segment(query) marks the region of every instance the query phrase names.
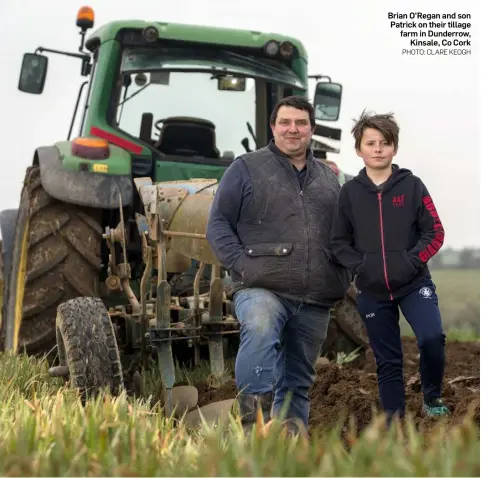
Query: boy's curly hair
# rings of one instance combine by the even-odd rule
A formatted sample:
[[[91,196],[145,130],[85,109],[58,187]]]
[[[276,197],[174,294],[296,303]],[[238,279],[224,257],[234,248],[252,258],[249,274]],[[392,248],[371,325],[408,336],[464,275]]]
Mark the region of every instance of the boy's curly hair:
[[[394,118],[394,113],[378,114],[367,113],[365,109],[359,118],[353,120],[355,123],[351,131],[355,140],[355,148],[359,151],[363,133],[366,128],[372,128],[381,132],[388,144],[394,145],[394,150],[397,151],[399,142],[399,127]]]

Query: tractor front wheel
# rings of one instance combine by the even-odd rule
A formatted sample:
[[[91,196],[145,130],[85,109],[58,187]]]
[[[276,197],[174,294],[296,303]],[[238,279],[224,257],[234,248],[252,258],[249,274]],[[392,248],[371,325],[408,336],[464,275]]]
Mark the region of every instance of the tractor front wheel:
[[[88,398],[93,397],[101,390],[107,390],[117,396],[123,389],[123,376],[118,347],[112,323],[103,302],[97,298],[82,297],[67,301],[59,306],[56,321],[56,336],[60,366],[67,366],[71,386],[79,391],[84,401]]]

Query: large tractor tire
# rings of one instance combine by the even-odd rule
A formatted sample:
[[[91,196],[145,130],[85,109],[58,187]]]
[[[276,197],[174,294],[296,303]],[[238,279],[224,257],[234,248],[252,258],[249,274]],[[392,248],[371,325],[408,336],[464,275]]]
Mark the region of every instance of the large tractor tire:
[[[8,281],[8,277],[11,269],[13,250],[14,249],[15,229],[16,221],[18,213],[18,209],[10,209],[0,212],[0,228],[2,239],[2,262],[4,274],[4,279]]]
[[[0,330],[2,329],[3,315],[3,297],[4,277],[3,254],[3,242],[0,238]]]
[[[68,301],[59,305],[56,320],[56,336],[60,366],[67,366],[70,383],[71,387],[78,390],[83,400],[95,397],[99,392],[104,390],[116,395],[122,392],[124,383],[118,347],[112,323],[103,302],[99,298],[79,297]]]
[[[1,246],[0,253],[0,330],[2,330],[3,312],[3,299],[4,285],[8,280],[11,268],[13,249],[14,241],[15,227],[18,210],[16,209],[9,209],[1,212],[0,215]]]
[[[21,196],[15,229],[15,235],[10,274],[5,282],[2,333],[2,341],[5,349],[37,355],[48,353],[55,345],[55,323],[58,305],[72,298],[82,296],[98,297],[98,280],[101,261],[100,256],[102,236],[101,211],[77,206],[56,200],[43,189],[38,166],[32,166],[27,171]]]

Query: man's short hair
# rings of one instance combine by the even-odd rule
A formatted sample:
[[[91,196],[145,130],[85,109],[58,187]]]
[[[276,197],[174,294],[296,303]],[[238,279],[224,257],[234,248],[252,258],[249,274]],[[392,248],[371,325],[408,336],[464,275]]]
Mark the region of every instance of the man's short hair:
[[[303,110],[308,112],[311,128],[315,128],[316,125],[315,120],[314,109],[308,99],[300,96],[289,96],[280,100],[275,106],[272,112],[270,120],[270,125],[275,125],[279,109],[283,106],[296,108],[297,109]]]
[[[354,120],[355,123],[351,131],[355,140],[355,149],[360,150],[361,140],[364,132],[366,128],[372,128],[378,130],[383,136],[388,143],[394,145],[394,150],[397,151],[399,142],[399,127],[394,118],[394,113],[378,114],[367,113],[364,109],[358,120]]]

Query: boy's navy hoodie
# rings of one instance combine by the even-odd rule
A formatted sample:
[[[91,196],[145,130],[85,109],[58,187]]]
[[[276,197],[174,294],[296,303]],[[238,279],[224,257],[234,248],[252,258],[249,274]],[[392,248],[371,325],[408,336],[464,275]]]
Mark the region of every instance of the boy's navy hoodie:
[[[343,185],[339,194],[337,210],[333,225],[331,236],[332,251],[340,263],[351,270],[356,275],[355,284],[359,290],[378,299],[393,300],[409,292],[430,273],[426,263],[442,247],[444,240],[444,230],[434,204],[424,183],[409,170],[393,165],[393,173],[384,184],[377,186],[368,178],[364,167],[358,175]]]

